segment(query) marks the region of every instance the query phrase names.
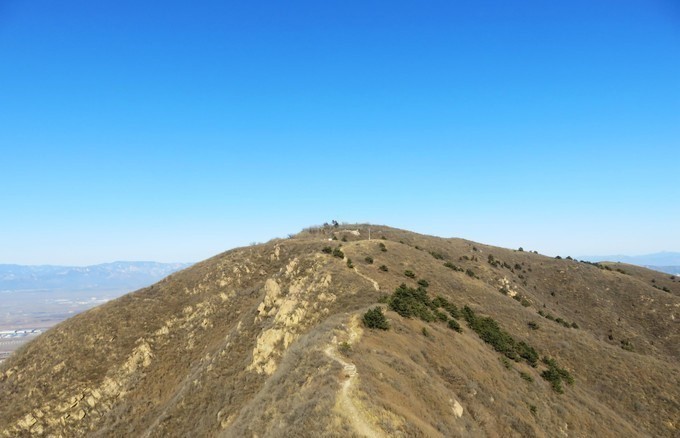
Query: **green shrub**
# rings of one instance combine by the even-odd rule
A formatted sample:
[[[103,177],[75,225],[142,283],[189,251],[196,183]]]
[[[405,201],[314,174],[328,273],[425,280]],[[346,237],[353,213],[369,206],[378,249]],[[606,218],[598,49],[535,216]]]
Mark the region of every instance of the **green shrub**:
[[[577,329],[579,328],[578,324],[576,322],[572,322],[571,325],[572,328]]]
[[[523,341],[519,342],[515,341],[510,334],[501,329],[497,322],[493,319],[489,317],[477,317],[472,309],[466,305],[463,309],[462,313],[469,327],[478,334],[483,341],[489,344],[498,352],[503,354],[508,358],[517,361],[521,358],[526,360],[532,366],[536,366],[538,359],[538,353],[530,346]]]
[[[419,279],[417,283],[418,285],[425,288],[429,286],[429,282],[428,281],[424,279]]]
[[[415,278],[415,273],[409,270],[405,270],[404,273],[405,276],[411,278]]]
[[[349,268],[353,268],[354,266],[352,260],[349,258],[348,258],[346,263]]]
[[[432,304],[435,308],[439,308],[439,307],[443,308],[450,314],[452,318],[460,318],[460,313],[458,309],[454,304],[449,302],[444,297],[438,296],[432,300]]]
[[[436,308],[427,296],[427,291],[419,287],[416,289],[408,287],[402,283],[393,293],[389,304],[391,309],[403,317],[411,318],[412,317],[417,317],[427,322],[431,322],[436,320],[432,310]]]
[[[545,357],[541,360],[549,367],[541,373],[541,377],[550,382],[554,391],[561,394],[563,391],[562,381],[566,382],[569,386],[574,383],[574,379],[567,370],[559,367],[554,359]]]
[[[382,252],[386,252],[387,250],[387,249],[384,243],[380,242],[379,245],[379,247]]]
[[[462,329],[459,323],[454,319],[450,319],[447,324],[448,324],[448,327],[453,330],[460,333],[462,332]]]
[[[362,320],[365,326],[372,329],[388,330],[389,326],[388,322],[381,308],[376,306],[375,308],[368,310],[363,316]]]
[[[633,351],[633,347],[632,343],[628,340],[625,339],[620,341],[621,347],[623,349],[627,351]]]
[[[426,337],[430,337],[430,334],[427,328],[426,327],[422,327],[422,334]]]
[[[454,264],[450,262],[446,262],[445,264],[444,262],[444,266],[455,271],[462,272],[464,271],[464,269],[460,267],[459,267]]]
[[[429,252],[432,256],[433,257],[438,260],[442,260],[446,257],[440,253],[434,252],[435,251],[431,251]]]
[[[433,312],[435,316],[438,320],[443,322],[447,322],[449,318],[448,317],[446,314],[438,310],[433,311]]]
[[[535,322],[532,321],[527,323],[528,327],[533,330],[538,330],[540,328],[538,324]]]
[[[384,272],[388,272],[388,267],[385,265],[381,265],[379,268],[379,270]]]
[[[345,236],[343,236],[341,240],[343,242],[347,242],[347,237]]]
[[[346,356],[350,354],[348,353],[351,353],[351,346],[350,344],[346,342],[342,342],[338,347],[339,352],[342,354]]]
[[[473,278],[477,278],[476,274],[470,269],[468,269],[465,271],[467,275]]]
[[[373,264],[374,261],[372,257],[368,256],[366,257],[365,258],[365,262],[369,264]]]
[[[533,415],[537,415],[537,407],[535,405],[531,404],[529,406],[530,411]]]
[[[335,248],[332,253],[333,256],[339,258],[344,258],[344,252],[338,248]]]
[[[329,246],[327,246],[322,249],[322,251],[323,253],[330,254],[333,252],[332,248]]]
[[[532,376],[525,372],[521,371],[519,373],[521,378],[530,383],[534,382],[534,380]]]

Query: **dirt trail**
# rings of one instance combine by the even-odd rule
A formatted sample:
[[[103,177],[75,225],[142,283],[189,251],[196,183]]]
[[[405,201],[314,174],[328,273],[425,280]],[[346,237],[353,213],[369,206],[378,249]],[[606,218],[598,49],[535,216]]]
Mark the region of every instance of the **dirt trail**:
[[[376,291],[379,291],[380,289],[378,282],[374,280],[366,275],[362,273],[355,267],[353,269],[358,275],[372,283],[373,286]]]
[[[336,343],[331,343],[325,350],[325,354],[342,366],[344,370],[345,379],[342,383],[341,389],[338,394],[336,406],[345,417],[347,418],[357,434],[368,437],[382,437],[386,436],[383,432],[375,427],[366,417],[357,406],[351,395],[352,390],[356,383],[358,374],[355,365],[345,360],[338,352]],[[349,325],[348,334],[349,338],[346,342],[351,345],[357,341],[361,335],[361,330],[358,325],[358,318],[355,314],[350,321]]]

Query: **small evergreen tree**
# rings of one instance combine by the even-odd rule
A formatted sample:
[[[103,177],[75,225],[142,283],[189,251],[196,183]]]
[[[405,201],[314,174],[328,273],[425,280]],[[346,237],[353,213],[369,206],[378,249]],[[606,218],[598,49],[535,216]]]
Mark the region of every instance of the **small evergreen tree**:
[[[372,329],[389,330],[389,324],[383,312],[381,307],[375,307],[375,308],[368,310],[363,316],[362,320],[365,326]]]

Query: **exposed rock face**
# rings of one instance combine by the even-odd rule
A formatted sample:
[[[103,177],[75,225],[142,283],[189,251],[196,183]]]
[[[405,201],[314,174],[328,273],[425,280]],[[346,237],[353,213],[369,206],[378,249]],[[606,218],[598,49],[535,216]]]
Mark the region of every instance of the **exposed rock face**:
[[[357,225],[348,230],[312,229],[290,239],[230,251],[175,274],[150,287],[128,295],[66,321],[35,340],[0,366],[0,436],[260,436],[677,436],[680,410],[680,280],[654,271],[619,264],[615,269],[481,245],[458,239],[442,239],[371,225],[371,241],[366,226]],[[450,319],[439,311],[436,321],[406,318],[389,309],[386,299],[401,283],[443,300],[491,318],[518,342],[529,344],[543,355],[555,359],[575,380],[558,394],[541,375],[551,368],[539,361],[535,368],[521,359],[508,361],[460,318],[461,334],[439,319]],[[391,328],[387,331],[365,329],[361,321],[363,313],[382,305]],[[329,240],[336,234],[347,242]]]

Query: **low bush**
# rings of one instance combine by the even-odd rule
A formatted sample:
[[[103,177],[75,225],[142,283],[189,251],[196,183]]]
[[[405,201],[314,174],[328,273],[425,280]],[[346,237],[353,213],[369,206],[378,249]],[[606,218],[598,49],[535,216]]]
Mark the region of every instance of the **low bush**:
[[[339,258],[344,258],[344,252],[338,248],[335,248],[332,253],[333,256]]]
[[[385,265],[381,265],[379,268],[379,270],[384,272],[388,272],[388,267]]]
[[[332,248],[329,246],[327,246],[322,249],[322,251],[323,253],[330,254],[333,252]]]
[[[405,276],[412,279],[416,277],[415,273],[409,270],[405,270],[404,273]]]
[[[428,281],[424,279],[419,279],[417,283],[418,285],[425,288],[429,286],[429,282]]]
[[[347,263],[348,268],[353,268],[354,266],[352,260],[349,258],[348,258],[346,263]]]
[[[447,324],[449,328],[457,332],[461,333],[462,331],[462,329],[459,323],[454,319],[450,319]]]
[[[455,265],[454,264],[450,262],[446,262],[445,264],[444,262],[444,266],[455,271],[462,272],[464,271],[464,269]]]
[[[493,319],[489,317],[478,317],[472,309],[466,305],[463,309],[463,316],[471,329],[477,333],[483,341],[491,345],[497,351],[503,354],[508,358],[517,361],[524,359],[532,366],[536,367],[538,359],[538,353],[530,346],[523,341],[519,342],[515,341],[510,334],[501,329],[497,322]]]
[[[373,264],[374,260],[372,257],[368,256],[366,257],[365,258],[365,262],[369,264]]]
[[[380,242],[379,245],[379,247],[382,252],[386,252],[387,250],[387,249],[384,243]]]
[[[534,380],[532,376],[527,373],[520,371],[519,373],[521,378],[526,381],[531,383],[535,381]]]

